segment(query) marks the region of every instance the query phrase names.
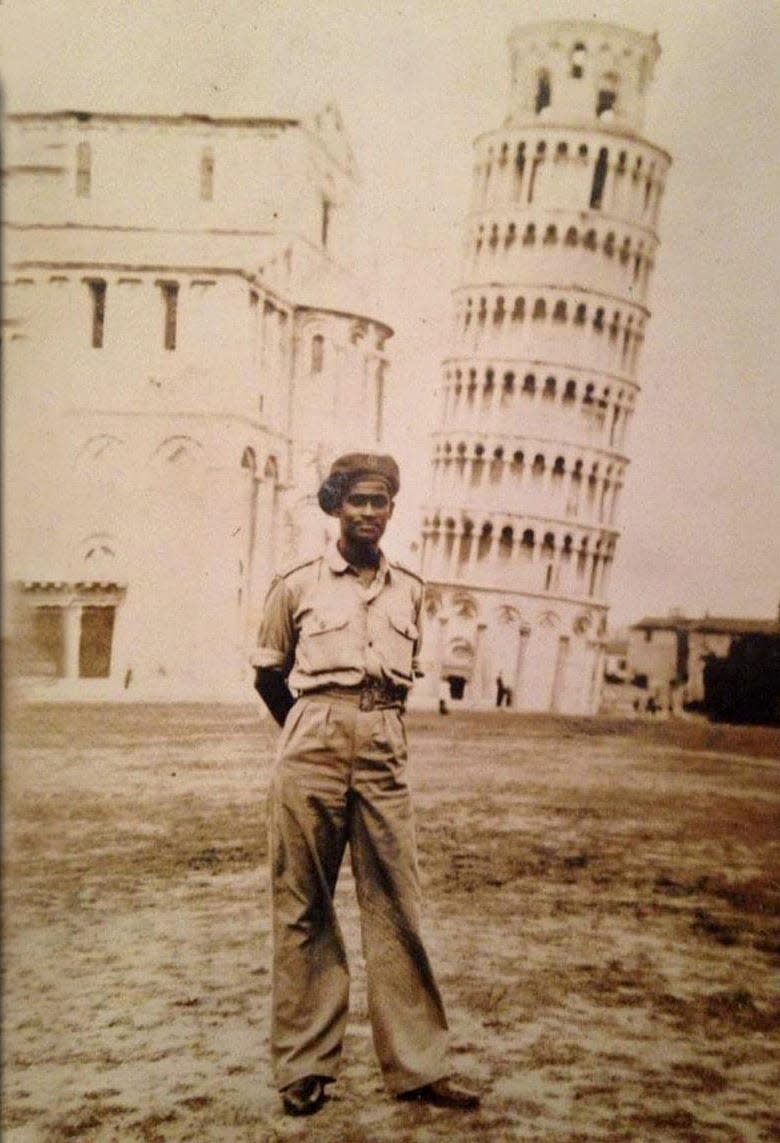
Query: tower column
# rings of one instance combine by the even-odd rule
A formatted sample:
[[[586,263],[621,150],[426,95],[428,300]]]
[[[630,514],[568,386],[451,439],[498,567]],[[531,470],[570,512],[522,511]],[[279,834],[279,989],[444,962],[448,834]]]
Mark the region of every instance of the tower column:
[[[83,607],[76,603],[69,603],[63,610],[63,663],[64,677],[68,679],[77,679],[79,676],[81,627]]]

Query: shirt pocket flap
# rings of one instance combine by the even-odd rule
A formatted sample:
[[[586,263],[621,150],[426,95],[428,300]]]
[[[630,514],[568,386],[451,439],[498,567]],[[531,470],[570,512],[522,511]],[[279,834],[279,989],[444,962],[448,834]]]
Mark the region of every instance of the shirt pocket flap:
[[[419,633],[417,626],[414,623],[407,615],[390,613],[388,617],[391,627],[397,632],[410,640],[417,640]]]
[[[305,634],[311,637],[315,637],[328,634],[345,628],[350,620],[345,612],[319,610],[307,616],[304,626]]]

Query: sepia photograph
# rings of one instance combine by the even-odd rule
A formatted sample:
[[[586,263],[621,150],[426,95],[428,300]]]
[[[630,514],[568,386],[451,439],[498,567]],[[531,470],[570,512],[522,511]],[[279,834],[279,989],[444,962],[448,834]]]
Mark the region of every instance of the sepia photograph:
[[[259,1143],[311,1139],[323,1143],[772,1143],[780,1134],[780,361],[777,121],[780,6],[766,0],[200,0],[0,0],[2,295],[2,1137],[5,1143]]]

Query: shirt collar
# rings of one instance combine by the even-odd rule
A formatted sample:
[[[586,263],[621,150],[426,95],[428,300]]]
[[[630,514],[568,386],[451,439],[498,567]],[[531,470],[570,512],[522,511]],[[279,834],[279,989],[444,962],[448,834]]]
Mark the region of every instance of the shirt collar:
[[[352,567],[339,552],[337,545],[334,543],[328,547],[325,555],[326,561],[331,571],[337,575],[342,575],[349,571]],[[378,576],[381,581],[386,581],[390,574],[390,566],[384,554],[380,548],[380,558],[378,570]]]

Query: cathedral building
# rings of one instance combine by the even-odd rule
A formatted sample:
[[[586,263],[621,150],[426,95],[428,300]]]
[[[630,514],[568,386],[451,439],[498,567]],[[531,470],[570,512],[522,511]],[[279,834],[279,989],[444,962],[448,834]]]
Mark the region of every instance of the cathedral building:
[[[510,105],[503,125],[476,138],[472,198],[465,221],[462,269],[455,290],[450,352],[442,366],[438,420],[432,446],[432,483],[422,534],[423,573],[428,583],[425,654],[428,700],[434,699],[440,679],[447,680],[451,696],[475,707],[503,702],[515,709],[587,714],[597,709],[602,679],[610,576],[618,538],[621,493],[628,471],[630,429],[640,393],[640,359],[650,316],[647,299],[658,248],[658,217],[671,158],[642,135],[645,104],[659,50],[656,38],[597,22],[546,22],[518,28],[510,37]]]
[[[249,659],[265,592],[275,569],[323,542],[325,525],[315,492],[333,456],[352,447],[376,447],[381,440],[389,326],[365,312],[367,291],[347,273],[356,170],[338,112],[332,105],[311,120],[59,112],[11,114],[5,118],[4,216],[4,504],[7,665],[25,694],[41,698],[246,698],[250,696]]]

